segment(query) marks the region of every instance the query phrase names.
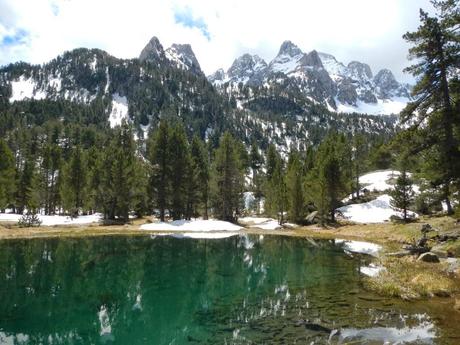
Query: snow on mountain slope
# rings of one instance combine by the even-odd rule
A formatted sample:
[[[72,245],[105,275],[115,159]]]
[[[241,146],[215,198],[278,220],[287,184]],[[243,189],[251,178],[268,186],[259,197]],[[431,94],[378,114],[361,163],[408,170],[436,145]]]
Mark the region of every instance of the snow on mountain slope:
[[[376,103],[366,103],[362,101],[357,101],[356,106],[341,103],[340,101],[336,100],[337,107],[336,112],[353,113],[353,112],[374,115],[382,115],[399,114],[403,110],[407,103],[408,103],[409,99],[402,97],[396,97],[393,99],[385,99],[387,100],[378,99]]]
[[[111,129],[116,126],[121,124],[123,120],[128,120],[128,102],[126,96],[120,96],[118,93],[112,94],[111,112],[109,116],[109,121]]]
[[[21,101],[27,99],[34,99],[38,100],[43,99],[47,96],[42,90],[38,89],[37,84],[34,79],[30,77],[27,80],[24,76],[20,76],[18,80],[11,82],[12,94],[9,100],[10,103],[17,101]]]

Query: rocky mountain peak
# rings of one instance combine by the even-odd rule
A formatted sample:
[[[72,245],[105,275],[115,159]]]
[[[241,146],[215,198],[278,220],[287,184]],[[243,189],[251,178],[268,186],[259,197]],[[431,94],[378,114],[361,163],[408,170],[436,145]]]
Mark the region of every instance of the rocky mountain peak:
[[[246,82],[254,76],[259,72],[263,70],[267,67],[267,63],[263,59],[256,55],[244,54],[235,60],[227,72],[228,77],[233,81],[239,82],[241,81]]]
[[[318,53],[316,50],[312,50],[312,51],[307,54],[306,54],[301,58],[300,62],[303,66],[307,66],[317,68],[323,68],[323,65]]]
[[[212,74],[207,77],[208,79],[211,83],[222,82],[226,78],[226,74],[224,70],[221,68],[220,68]]]
[[[370,66],[364,63],[363,63],[356,61],[352,61],[347,66],[349,70],[350,76],[355,78],[359,80],[367,80],[365,79],[371,80],[373,76]]]
[[[155,36],[150,39],[150,40],[140,53],[139,59],[142,61],[148,60],[153,61],[161,61],[165,60],[165,53],[163,47],[160,42],[158,38]]]
[[[191,44],[172,44],[172,46],[165,51],[165,54],[168,59],[169,60],[177,65],[177,67],[181,68],[185,70],[188,70],[196,74],[201,74],[202,72],[198,61],[190,45]]]
[[[394,76],[392,72],[388,69],[381,69],[376,75],[374,78],[374,83],[375,81],[376,86],[384,87],[385,88],[395,88],[399,86],[399,85]]]
[[[286,55],[292,57],[302,54],[302,52],[295,44],[288,40],[285,40],[281,45],[278,54],[278,56],[282,55]]]

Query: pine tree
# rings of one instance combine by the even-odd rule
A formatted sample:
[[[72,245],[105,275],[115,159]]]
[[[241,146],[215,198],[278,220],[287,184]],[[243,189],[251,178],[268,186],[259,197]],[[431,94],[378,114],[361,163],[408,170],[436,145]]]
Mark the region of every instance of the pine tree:
[[[259,149],[254,140],[251,146],[250,157],[250,165],[252,172],[252,190],[256,204],[256,209],[257,213],[260,213],[260,201],[263,195],[262,188],[262,179],[261,168],[264,163],[263,156],[259,153]]]
[[[277,218],[280,225],[284,223],[284,214],[287,209],[287,189],[285,175],[285,165],[283,160],[279,153],[275,150],[274,146],[270,146],[267,155],[267,169],[266,180],[264,184],[265,204],[265,212],[270,215]]]
[[[302,163],[298,152],[294,150],[291,150],[288,161],[287,177],[286,180],[288,200],[288,214],[289,218],[292,222],[300,224],[304,220],[305,212],[305,200],[303,186],[303,178],[304,180]]]
[[[169,163],[169,152],[168,147],[170,139],[170,128],[166,121],[164,120],[160,122],[158,130],[150,138],[148,150],[148,156],[151,166],[150,181],[149,185],[151,199],[156,207],[159,209],[160,215],[160,219],[163,223],[165,219],[165,210],[168,204],[169,186],[169,178],[171,171],[171,167]]]
[[[4,140],[0,138],[0,210],[3,211],[9,205],[14,203],[15,181],[15,163],[13,154]]]
[[[405,70],[417,77],[417,82],[412,91],[415,100],[408,105],[401,114],[402,122],[412,125],[411,130],[424,140],[412,140],[412,154],[429,149],[434,149],[439,156],[437,168],[439,173],[437,180],[431,182],[444,190],[444,198],[450,215],[453,211],[450,200],[452,183],[460,178],[460,153],[458,129],[460,122],[460,114],[455,108],[453,92],[452,88],[458,78],[458,67],[460,63],[460,7],[457,1],[446,0],[448,1],[432,1],[437,13],[433,16],[420,9],[420,18],[421,24],[417,31],[405,33],[404,38],[413,45],[409,50],[410,58],[415,59],[416,63]]]
[[[22,214],[26,209],[30,212],[35,213],[39,206],[39,198],[37,190],[37,177],[35,169],[35,161],[31,156],[27,156],[23,165],[18,182],[16,193],[16,197],[17,213]]]
[[[208,220],[208,210],[209,188],[209,180],[210,176],[209,167],[209,159],[207,150],[206,150],[204,142],[200,140],[197,136],[194,136],[192,140],[190,152],[191,154],[191,165],[190,184],[194,186],[189,186],[190,190],[194,189],[197,193],[189,192],[192,206],[194,217],[197,213],[195,209],[197,205],[201,205],[203,209],[203,218]]]
[[[80,146],[76,146],[72,150],[69,162],[67,162],[63,170],[63,179],[60,192],[63,203],[64,209],[68,211],[74,216],[78,216],[84,205],[83,201],[85,196],[87,174],[85,160],[83,151]]]
[[[366,141],[364,136],[360,134],[356,134],[353,139],[352,150],[352,170],[353,186],[352,191],[354,190],[357,199],[361,198],[360,197],[360,190],[361,188],[359,180],[360,176],[366,169],[366,164],[365,159],[367,154],[367,150]]]
[[[242,201],[244,182],[244,170],[241,161],[241,154],[236,141],[229,132],[225,132],[220,140],[219,147],[215,150],[211,181],[212,197],[212,202],[215,216],[219,219],[234,222],[237,220],[239,207]]]
[[[401,172],[396,181],[394,189],[391,193],[392,200],[390,202],[391,206],[403,210],[403,219],[405,222],[408,220],[407,211],[410,206],[414,201],[414,192],[412,188],[413,183],[406,170],[405,165],[402,166]]]
[[[170,207],[173,220],[180,220],[185,214],[187,201],[186,199],[187,193],[186,189],[190,163],[189,156],[189,149],[185,131],[182,125],[177,124],[172,128],[168,143],[168,157],[170,168],[169,178],[168,178],[170,185]]]
[[[113,181],[112,181],[114,188],[111,189],[115,191],[113,198],[112,205],[114,209],[113,214],[118,220],[125,222],[129,222],[129,213],[132,209],[134,196],[136,157],[136,150],[132,131],[129,124],[123,122],[120,126],[116,128],[115,134],[111,144],[112,148],[112,171]]]
[[[344,167],[339,155],[340,151],[337,146],[341,144],[336,134],[328,135],[320,146],[318,150],[316,159],[317,163],[313,175],[313,179],[309,179],[313,182],[312,186],[315,192],[315,204],[319,212],[320,218],[323,225],[329,220],[335,223],[335,213],[340,204],[341,199],[347,191],[347,184],[345,178],[346,176],[343,171]]]

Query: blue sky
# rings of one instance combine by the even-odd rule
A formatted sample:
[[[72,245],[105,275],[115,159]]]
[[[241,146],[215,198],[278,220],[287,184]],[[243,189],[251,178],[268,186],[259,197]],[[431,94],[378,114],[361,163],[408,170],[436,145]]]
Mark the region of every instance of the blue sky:
[[[205,22],[203,18],[198,18],[194,17],[193,10],[189,7],[183,8],[175,9],[174,18],[175,22],[184,26],[188,28],[196,28],[200,30],[203,35],[210,41],[210,34],[208,30],[207,24]]]
[[[34,63],[46,62],[67,50],[82,47],[103,49],[118,57],[125,58],[136,57],[152,36],[157,36],[165,47],[175,43],[190,43],[205,73],[209,74],[221,67],[227,69],[236,58],[244,53],[257,54],[269,62],[277,53],[283,40],[291,40],[306,52],[314,49],[332,54],[344,64],[356,60],[368,63],[375,74],[380,68],[390,68],[399,80],[410,81],[412,77],[402,74],[402,69],[408,65],[407,56],[408,46],[402,38],[403,33],[418,28],[418,8],[430,8],[429,0],[302,0],[284,0],[280,2],[236,0],[139,0],[121,1],[99,0],[0,0],[0,65],[21,60]]]

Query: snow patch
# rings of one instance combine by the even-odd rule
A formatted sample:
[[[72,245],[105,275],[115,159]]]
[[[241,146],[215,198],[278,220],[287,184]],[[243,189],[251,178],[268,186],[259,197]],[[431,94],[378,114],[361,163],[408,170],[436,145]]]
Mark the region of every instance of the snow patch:
[[[356,204],[351,204],[338,209],[343,215],[345,218],[357,223],[381,223],[387,221],[389,221],[391,216],[395,216],[402,217],[402,212],[393,208],[390,204],[391,197],[387,194],[384,194],[373,200],[366,203]],[[408,211],[408,216],[413,217],[419,216],[415,212]]]
[[[16,81],[11,82],[12,91],[12,95],[9,100],[10,103],[13,103],[15,101],[21,101],[27,99],[33,99],[40,100],[46,97],[45,93],[39,90],[37,90],[37,86],[35,82],[32,77],[26,79],[23,75]]]
[[[112,108],[111,112],[109,116],[110,127],[113,128],[113,127],[121,125],[122,121],[128,119],[128,102],[126,97],[125,96],[121,96],[117,93],[112,94],[112,104],[111,108]]]
[[[389,180],[395,179],[400,175],[400,171],[388,170],[378,171],[369,173],[361,176],[359,180],[360,184],[363,184],[365,188],[371,191],[375,191],[382,192],[388,189],[394,188],[392,184],[389,184]]]
[[[100,221],[103,215],[96,213],[98,214],[80,216],[75,218],[67,217],[69,216],[51,215],[38,215],[39,219],[42,221],[41,226],[67,225],[78,225],[85,224],[96,223]],[[7,222],[17,222],[21,219],[22,215],[18,214],[8,213],[0,213],[0,221]]]
[[[390,100],[386,100],[378,99],[378,103],[367,103],[360,101],[358,101],[356,106],[341,103],[336,99],[337,108],[337,112],[350,113],[358,113],[374,115],[382,115],[399,114],[405,107],[410,100],[404,97],[395,97]]]

